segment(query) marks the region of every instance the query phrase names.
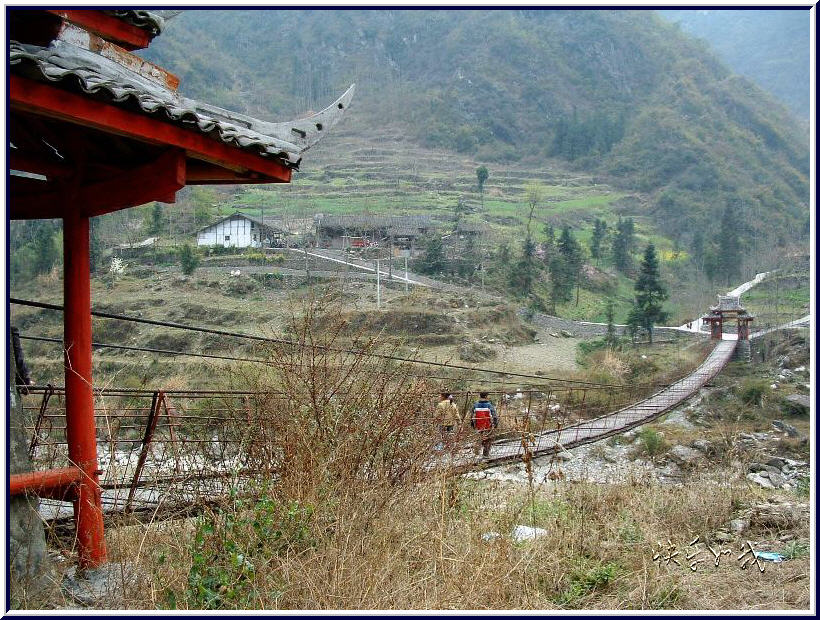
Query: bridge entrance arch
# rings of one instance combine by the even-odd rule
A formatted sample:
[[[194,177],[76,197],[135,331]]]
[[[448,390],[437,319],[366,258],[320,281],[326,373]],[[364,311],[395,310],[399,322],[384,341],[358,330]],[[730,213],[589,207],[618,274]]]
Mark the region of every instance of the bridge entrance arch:
[[[754,320],[754,316],[748,313],[746,309],[742,307],[739,296],[726,296],[718,295],[718,305],[710,307],[710,312],[701,318],[703,322],[710,325],[711,338],[717,340],[723,339],[724,325],[724,321],[731,320],[736,321],[737,329],[737,340],[749,340],[749,324]]]

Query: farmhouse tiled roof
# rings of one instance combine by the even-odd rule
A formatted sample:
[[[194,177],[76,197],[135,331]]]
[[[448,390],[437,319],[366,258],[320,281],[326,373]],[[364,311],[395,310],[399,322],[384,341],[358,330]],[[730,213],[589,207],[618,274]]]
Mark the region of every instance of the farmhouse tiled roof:
[[[420,229],[432,227],[432,220],[430,216],[424,215],[396,216],[374,215],[329,215],[317,217],[317,226],[324,228],[330,228],[387,229],[391,228],[400,229]]]
[[[320,112],[305,119],[276,123],[268,122],[181,96],[158,75],[152,75],[150,62],[137,69],[116,61],[117,53],[104,55],[62,39],[55,39],[46,47],[9,41],[9,70],[25,77],[54,84],[71,91],[79,91],[90,96],[203,134],[222,142],[280,162],[290,168],[298,168],[303,152],[319,141],[340,119],[351,101],[355,86],[351,86],[338,100]]]
[[[198,233],[206,230],[223,222],[231,219],[235,217],[240,217],[259,225],[283,233],[287,232],[283,227],[283,222],[281,218],[277,217],[267,216],[263,218],[249,215],[242,212],[237,211],[205,226],[201,228],[197,231]]]

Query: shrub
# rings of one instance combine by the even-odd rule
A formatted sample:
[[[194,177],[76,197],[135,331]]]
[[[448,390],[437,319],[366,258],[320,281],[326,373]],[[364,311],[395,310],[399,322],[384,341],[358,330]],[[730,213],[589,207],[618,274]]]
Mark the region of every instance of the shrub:
[[[195,271],[199,264],[200,260],[199,256],[196,250],[192,249],[190,245],[186,243],[181,248],[179,252],[179,259],[182,272],[186,275],[190,275]]]
[[[795,540],[790,542],[783,551],[782,554],[788,560],[801,558],[809,555],[810,549],[808,543]]]
[[[191,606],[204,609],[244,609],[253,607],[257,598],[253,578],[258,567],[263,566],[277,555],[291,551],[301,551],[313,545],[309,527],[313,509],[295,502],[280,504],[266,496],[249,505],[236,498],[228,509],[208,513],[198,519],[192,549],[192,564],[188,574],[187,601]]]
[[[589,569],[580,569],[571,574],[569,586],[554,600],[561,607],[575,607],[586,596],[596,590],[606,587],[616,576],[620,568],[616,563],[599,564]]]
[[[654,429],[650,428],[645,428],[637,433],[639,451],[648,456],[655,456],[664,452],[668,449],[668,445],[662,435]]]
[[[737,389],[736,393],[743,403],[749,405],[760,405],[764,397],[769,393],[770,389],[768,385],[765,381],[752,379],[747,379]]]

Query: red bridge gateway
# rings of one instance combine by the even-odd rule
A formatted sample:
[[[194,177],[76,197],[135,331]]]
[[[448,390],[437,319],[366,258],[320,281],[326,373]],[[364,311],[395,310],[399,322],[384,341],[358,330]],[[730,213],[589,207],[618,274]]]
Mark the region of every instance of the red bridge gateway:
[[[711,339],[722,340],[724,333],[723,325],[725,320],[736,320],[737,324],[737,334],[736,339],[740,341],[748,341],[749,337],[749,324],[754,320],[754,316],[749,313],[742,307],[739,296],[718,295],[718,305],[710,307],[710,312],[702,317],[702,322],[710,325],[710,329]]]
[[[62,218],[64,234],[64,338],[67,440],[72,467],[10,476],[10,494],[29,493],[73,501],[80,566],[93,567],[106,562],[93,401],[91,362],[91,302],[88,218],[153,201],[174,202],[176,192],[188,184],[288,183],[305,150],[312,146],[338,122],[352,100],[354,85],[325,110],[307,118],[289,122],[270,123],[183,97],[177,91],[179,78],[130,52],[147,47],[165,25],[160,14],[137,10],[49,10],[8,8],[9,37],[9,190],[11,219]]]

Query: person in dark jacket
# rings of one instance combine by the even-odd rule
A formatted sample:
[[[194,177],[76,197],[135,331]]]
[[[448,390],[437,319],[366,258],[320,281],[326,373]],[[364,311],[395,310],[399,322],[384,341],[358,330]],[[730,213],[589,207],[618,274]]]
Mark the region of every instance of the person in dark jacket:
[[[473,406],[471,412],[471,427],[476,431],[477,435],[475,450],[476,455],[480,455],[487,459],[490,456],[491,446],[493,438],[494,430],[498,425],[498,416],[495,408],[493,404],[488,398],[488,392],[480,392],[479,399]]]

